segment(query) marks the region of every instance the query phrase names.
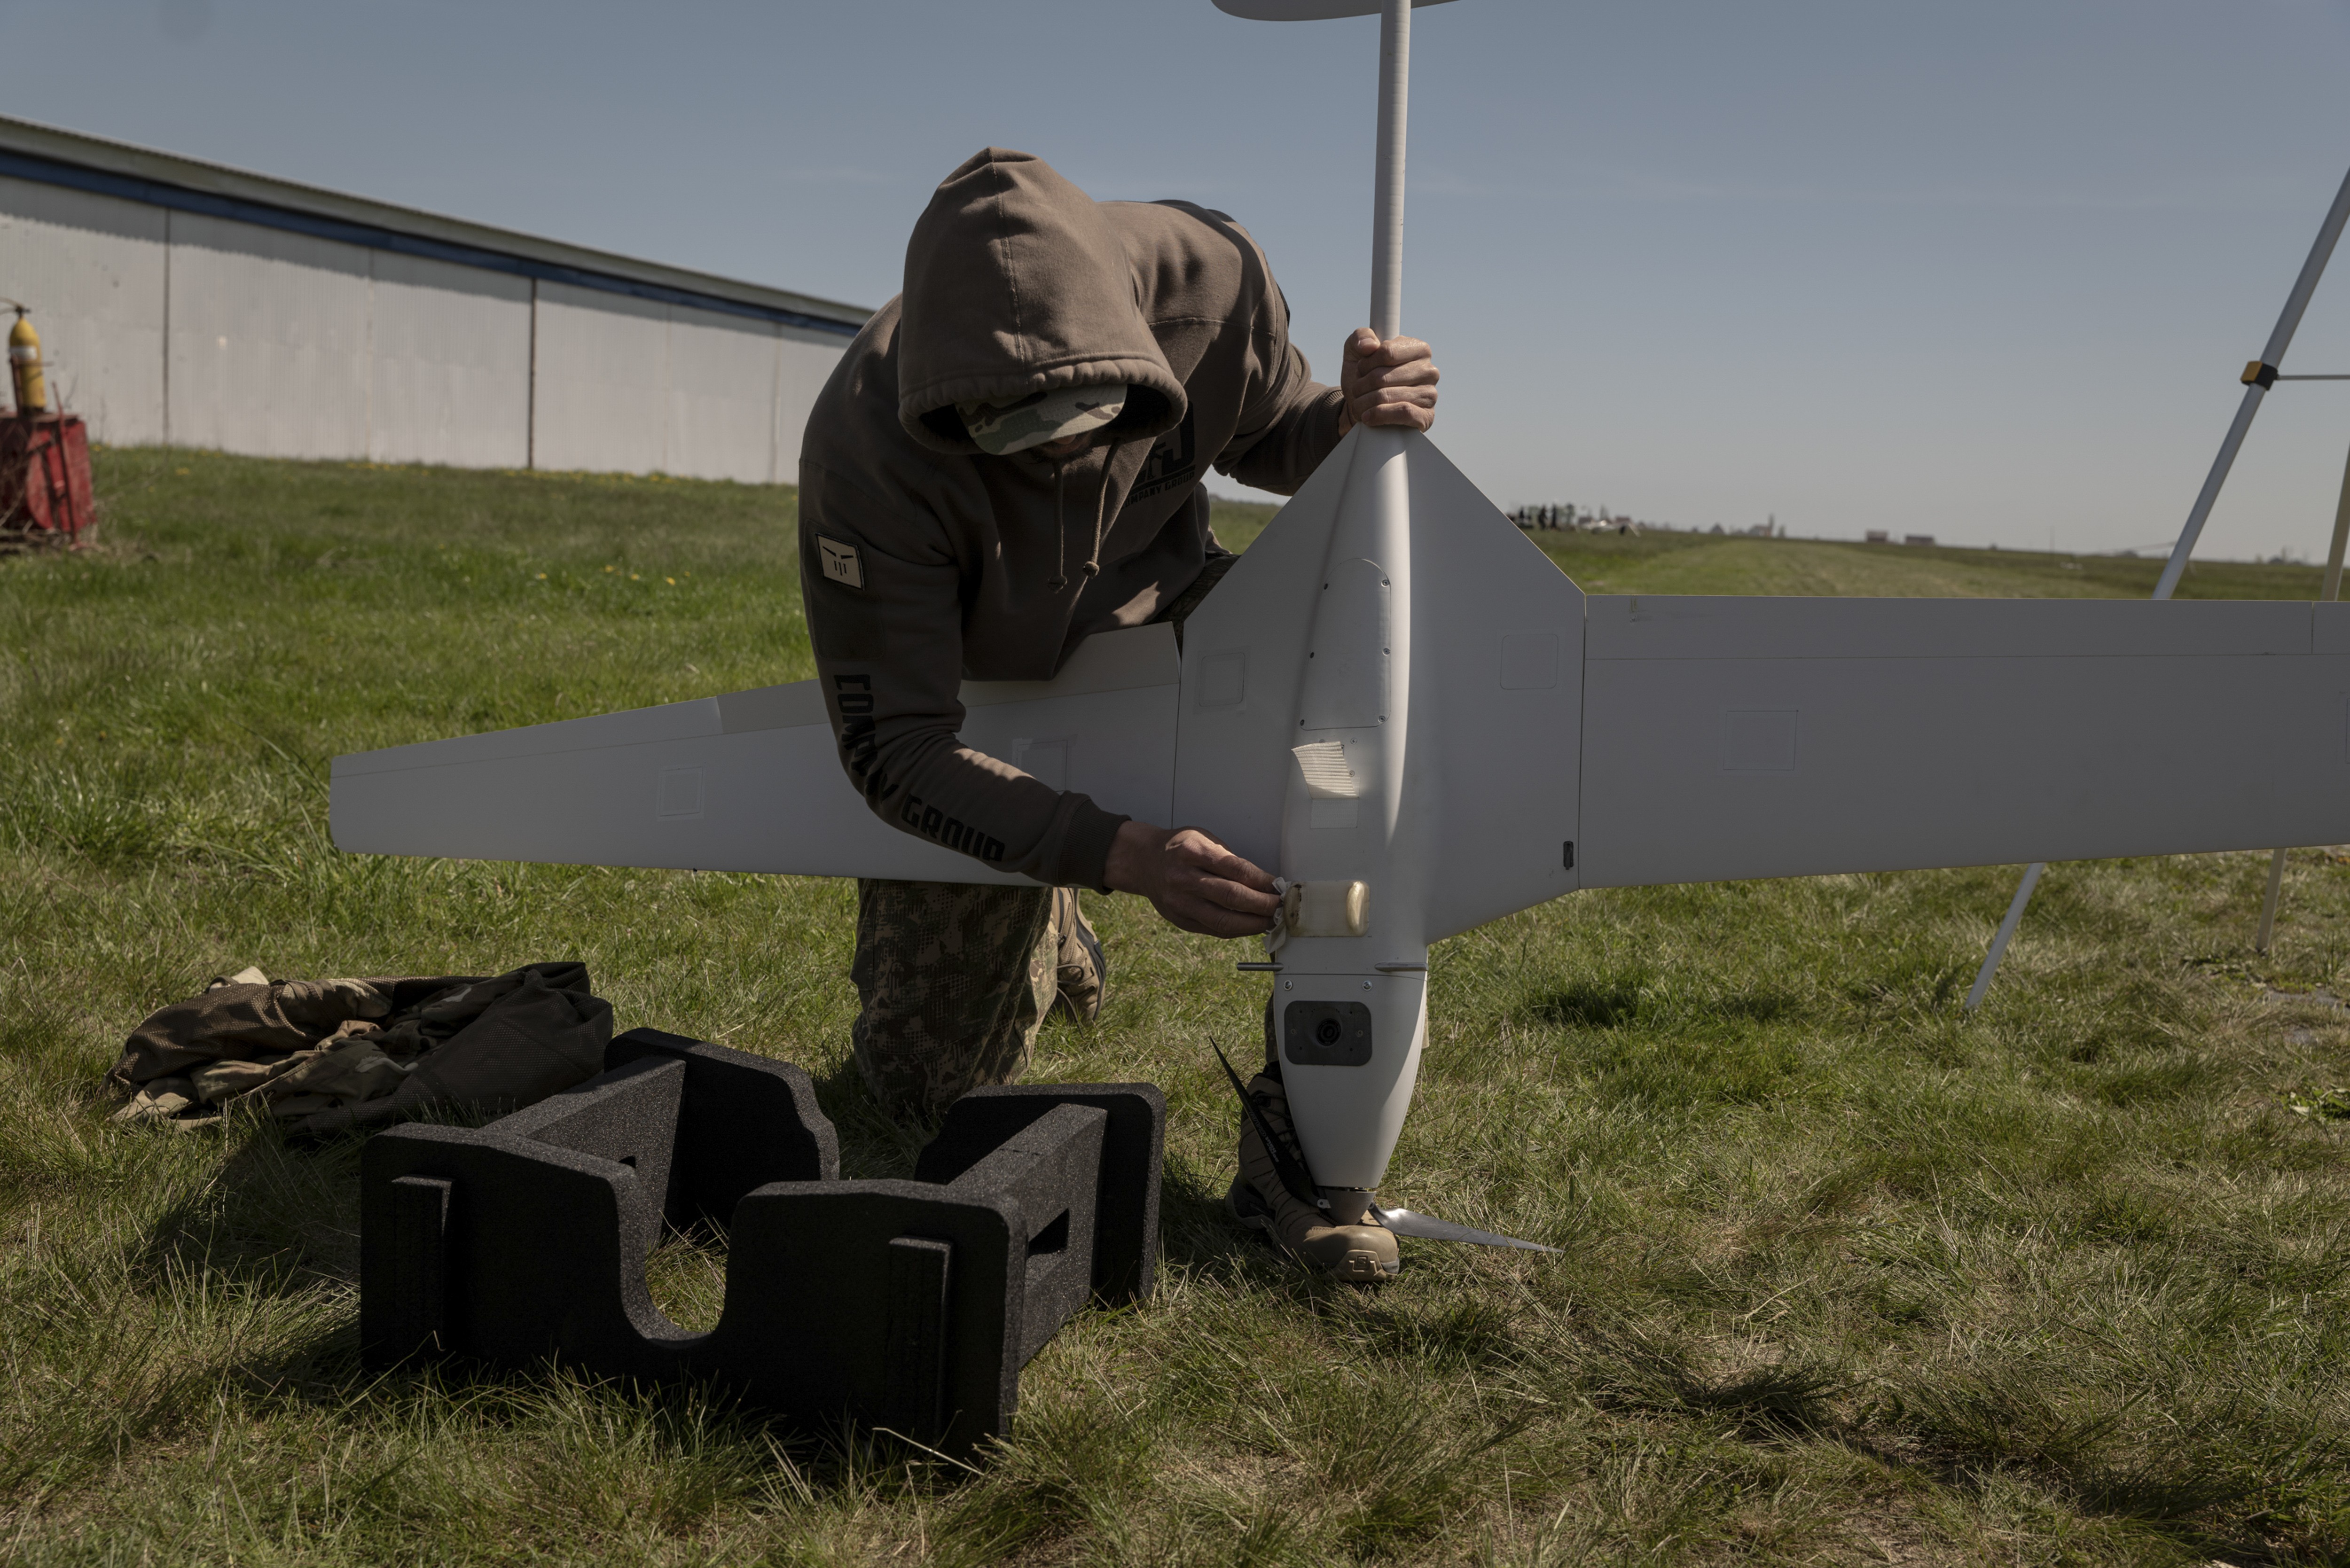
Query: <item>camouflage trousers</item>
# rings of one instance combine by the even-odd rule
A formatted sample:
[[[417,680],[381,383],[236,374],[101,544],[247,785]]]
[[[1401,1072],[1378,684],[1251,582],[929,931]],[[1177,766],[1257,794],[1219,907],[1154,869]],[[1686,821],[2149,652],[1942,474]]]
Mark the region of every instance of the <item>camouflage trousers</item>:
[[[1083,1020],[1097,1013],[1104,978],[1074,889],[859,879],[857,944],[851,972],[862,1006],[851,1033],[855,1059],[868,1087],[886,1112],[901,1122],[928,1121],[972,1087],[1015,1081],[1025,1069],[1038,1029],[1057,999]]]
[[[1038,1029],[1057,999],[1088,1022],[1099,1010],[1103,982],[1097,945],[1072,889],[859,879],[857,948],[851,970],[862,1007],[852,1031],[853,1050],[861,1075],[885,1111],[900,1121],[929,1120],[973,1087],[1015,1081],[1025,1069]],[[1180,646],[1182,622],[1239,557],[1211,557],[1199,577],[1154,618],[1175,625]]]

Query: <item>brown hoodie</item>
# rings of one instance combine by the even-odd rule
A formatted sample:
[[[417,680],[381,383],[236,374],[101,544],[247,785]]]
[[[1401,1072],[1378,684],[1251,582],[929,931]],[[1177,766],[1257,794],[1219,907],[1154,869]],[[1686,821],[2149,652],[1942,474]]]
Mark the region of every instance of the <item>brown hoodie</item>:
[[[883,819],[1010,870],[1052,884],[1100,887],[1118,816],[959,743],[961,680],[1047,680],[1086,636],[1149,621],[1196,579],[1216,545],[1201,481],[1209,464],[1251,486],[1291,493],[1336,443],[1341,400],[1289,342],[1286,305],[1256,244],[1224,214],[1181,202],[1097,203],[1038,159],[990,148],[958,168],[940,187],[910,239],[903,292],[869,319],[816,402],[802,445],[800,506],[804,593],[821,680],[846,769]],[[1102,443],[1059,464],[1035,452],[986,456],[970,441],[953,404],[1105,382],[1133,389]]]

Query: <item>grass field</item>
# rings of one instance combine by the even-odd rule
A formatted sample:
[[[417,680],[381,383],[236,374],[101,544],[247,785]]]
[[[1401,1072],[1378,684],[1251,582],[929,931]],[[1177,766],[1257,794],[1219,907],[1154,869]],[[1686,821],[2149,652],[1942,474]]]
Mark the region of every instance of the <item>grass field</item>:
[[[851,1175],[908,1173],[917,1141],[876,1121],[846,1064],[851,888],[826,881],[344,857],[325,838],[326,762],[332,753],[806,677],[788,489],[278,462],[179,452],[102,452],[103,539],[85,555],[0,561],[0,1561],[41,1563],[2328,1563],[2350,1554],[2350,1121],[2296,1111],[2350,1084],[2350,868],[2319,851],[2293,857],[2275,952],[2250,952],[2264,856],[2058,866],[1981,1013],[1957,1005],[2013,882],[2014,867],[1586,894],[1481,929],[1438,950],[1426,1075],[1386,1191],[1392,1200],[1564,1246],[1555,1259],[1407,1242],[1403,1280],[1367,1293],[1298,1274],[1222,1217],[1235,1118],[1206,1041],[1249,1042],[1260,991],[1231,969],[1235,950],[1170,931],[1130,898],[1095,901],[1115,980],[1100,1025],[1047,1024],[1040,1078],[1150,1077],[1170,1098],[1161,1291],[1140,1310],[1076,1319],[1027,1370],[1016,1435],[976,1474],[891,1445],[788,1443],[720,1401],[602,1386],[556,1368],[502,1378],[362,1375],[354,1362],[357,1140],[300,1149],[249,1120],[186,1135],[109,1125],[99,1078],[141,1015],[249,962],[290,976],[491,971],[536,959],[583,958],[626,1026],[649,1023],[797,1061],[816,1074]],[[2143,595],[2158,563],[1690,536],[1548,538],[1586,587],[1637,592]],[[680,1241],[655,1255],[655,1295],[684,1324],[715,1317],[719,1256]],[[2311,597],[2310,569],[2202,566],[2189,594]],[[1263,514],[1228,508],[1219,526],[1241,543]]]

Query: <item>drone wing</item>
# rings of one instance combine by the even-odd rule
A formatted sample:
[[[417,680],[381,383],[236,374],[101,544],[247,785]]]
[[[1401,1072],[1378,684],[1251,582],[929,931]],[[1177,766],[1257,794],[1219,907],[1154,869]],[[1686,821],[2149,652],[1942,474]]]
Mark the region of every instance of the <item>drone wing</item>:
[[[1408,445],[1410,771],[1405,801],[1427,847],[1425,929],[1431,941],[1581,887],[1624,886],[2350,842],[2350,605],[2280,603],[1585,597],[1424,438]],[[381,853],[976,882],[1014,880],[875,818],[843,774],[813,681],[656,708],[336,758],[330,821],[339,847]],[[1257,864],[1276,867],[1307,646],[1339,511],[1369,482],[1365,443],[1348,438],[1188,621],[1182,656],[1163,625],[1095,636],[1053,682],[965,685],[965,743],[1137,818],[1206,826]]]
[[[335,844],[350,852],[984,883],[1026,883],[883,822],[869,810],[843,771],[816,681],[804,681],[671,705],[336,757],[329,816]],[[1170,628],[1149,626],[1089,638],[1051,682],[965,682],[963,742],[1059,787],[1086,791],[1107,809],[1166,821],[1173,768],[1178,659]]]
[[[1659,597],[1588,600],[1584,670],[1581,837],[1585,886],[1614,886],[2256,848],[2345,841],[2350,825],[2350,606],[2312,603]]]

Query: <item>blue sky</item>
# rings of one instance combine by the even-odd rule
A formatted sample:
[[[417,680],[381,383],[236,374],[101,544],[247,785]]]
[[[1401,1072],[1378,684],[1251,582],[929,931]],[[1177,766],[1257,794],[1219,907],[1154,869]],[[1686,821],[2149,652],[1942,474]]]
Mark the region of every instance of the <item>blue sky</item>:
[[[1448,379],[1437,440],[1498,504],[1564,499],[1699,526],[1778,519],[1795,534],[1852,537],[1873,526],[2012,547],[2167,548],[2234,408],[2240,366],[2259,350],[2350,157],[2350,0],[1976,0],[1965,5],[1789,0],[1460,0],[1417,15],[1405,324],[1434,343]],[[1195,0],[858,0],[846,4],[296,4],[245,0],[0,0],[11,114],[498,224],[872,305],[895,292],[906,232],[941,175],[988,142],[1042,154],[1097,197],[1188,196],[1232,212],[1267,246],[1318,369],[1365,312],[1376,23],[1245,24]],[[2322,556],[2350,442],[2350,383],[2288,386],[2271,398],[2206,537],[2209,555]],[[2288,356],[2288,369],[2350,372],[2350,254]]]

